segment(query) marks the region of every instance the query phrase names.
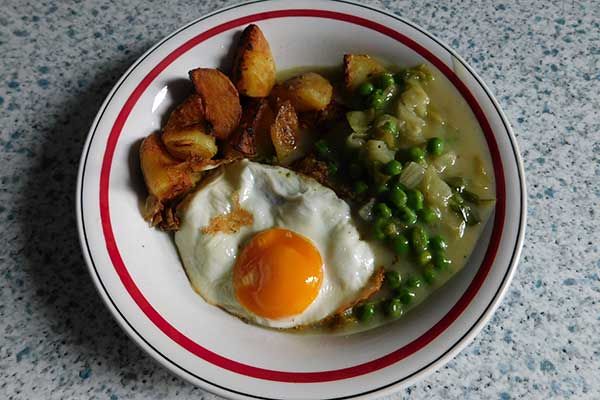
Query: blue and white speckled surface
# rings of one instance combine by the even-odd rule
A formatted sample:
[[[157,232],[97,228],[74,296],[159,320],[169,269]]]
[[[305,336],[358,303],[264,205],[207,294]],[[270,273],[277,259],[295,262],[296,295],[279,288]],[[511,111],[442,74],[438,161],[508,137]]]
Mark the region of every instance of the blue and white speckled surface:
[[[129,1],[119,5],[111,1],[27,1],[5,0],[0,3],[0,375],[0,399],[183,399],[216,398],[169,374],[134,345],[116,325],[96,294],[79,250],[73,210],[77,164],[86,133],[99,106],[120,75],[148,47],[184,23],[231,2],[227,1]],[[373,5],[387,8],[425,27],[463,55],[490,86],[514,127],[525,162],[529,192],[528,229],[520,266],[503,304],[475,341],[442,369],[393,398],[488,399],[600,399],[600,258],[599,243],[600,181],[600,2],[571,1],[464,2],[457,4],[416,1],[373,1]]]

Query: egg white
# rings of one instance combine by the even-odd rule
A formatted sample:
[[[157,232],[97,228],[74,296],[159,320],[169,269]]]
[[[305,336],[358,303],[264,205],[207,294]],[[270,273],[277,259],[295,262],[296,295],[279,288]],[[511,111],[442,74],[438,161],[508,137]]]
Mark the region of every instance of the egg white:
[[[376,253],[379,246],[373,246],[361,239],[352,219],[348,204],[339,198],[332,190],[321,185],[313,179],[283,168],[242,160],[225,166],[200,189],[190,196],[180,211],[182,224],[179,231],[174,236],[184,266],[192,286],[206,301],[255,324],[277,328],[288,328],[313,324],[333,314],[340,307],[356,298],[375,270]],[[233,269],[236,257],[247,242],[257,233],[273,227],[286,228],[307,237],[320,252],[323,262],[323,279],[317,298],[301,313],[291,317],[273,320],[258,316],[246,309],[237,301],[232,280]],[[220,232],[213,234],[203,233],[201,229],[208,225],[212,218],[233,211],[232,197],[237,193],[241,207],[253,214],[253,225],[243,227],[237,232],[228,234]]]

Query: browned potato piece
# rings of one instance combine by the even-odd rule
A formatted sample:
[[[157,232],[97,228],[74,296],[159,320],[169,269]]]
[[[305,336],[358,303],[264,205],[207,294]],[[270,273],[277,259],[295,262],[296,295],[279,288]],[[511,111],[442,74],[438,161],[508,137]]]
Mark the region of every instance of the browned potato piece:
[[[346,54],[343,59],[344,77],[344,82],[347,89],[352,90],[356,89],[361,84],[374,75],[384,72],[384,67],[374,59],[367,55],[362,55]]]
[[[264,97],[268,96],[275,82],[275,74],[276,68],[269,44],[260,29],[257,25],[250,24],[243,32],[238,45],[234,59],[234,65],[232,75],[232,79],[240,94],[251,97]]]
[[[277,158],[280,164],[285,165],[289,165],[303,155],[299,152],[300,132],[297,114],[289,101],[284,101],[279,107],[273,124],[270,130],[270,134]]]
[[[202,173],[199,171],[195,173],[191,163],[178,160],[169,154],[160,139],[159,135],[155,133],[147,137],[142,143],[140,147],[140,163],[145,182],[150,195],[154,196],[159,202],[162,202],[173,199],[191,189],[196,182],[200,179]]]
[[[235,87],[228,77],[216,69],[201,68],[190,71],[190,77],[195,87],[196,91],[201,97],[204,108],[205,120],[212,126],[213,134],[219,139],[226,139],[238,126],[241,114],[241,107],[238,93]]]
[[[277,100],[289,100],[296,111],[301,112],[320,110],[325,109],[332,99],[333,88],[329,81],[317,73],[312,72],[308,72],[289,79],[282,84],[275,85],[270,95]]]
[[[193,159],[211,159],[217,152],[217,147],[215,141],[204,120],[204,109],[201,97],[197,94],[192,94],[172,111],[164,128],[162,136],[162,140],[170,154],[175,157],[182,160]]]
[[[215,156],[218,150],[216,143],[215,137],[207,133],[207,127],[202,123],[175,130],[165,130],[162,136],[162,140],[169,153],[175,157],[182,160],[195,159],[210,159]]]
[[[164,131],[178,130],[178,129],[201,123],[204,119],[204,109],[201,97],[197,94],[192,94],[187,98],[172,111],[164,127]]]
[[[259,99],[252,99],[245,105],[239,127],[230,143],[231,143],[234,149],[240,152],[249,158],[262,157],[272,154],[273,148],[270,135],[270,129],[274,122],[275,116],[267,100],[263,98]]]

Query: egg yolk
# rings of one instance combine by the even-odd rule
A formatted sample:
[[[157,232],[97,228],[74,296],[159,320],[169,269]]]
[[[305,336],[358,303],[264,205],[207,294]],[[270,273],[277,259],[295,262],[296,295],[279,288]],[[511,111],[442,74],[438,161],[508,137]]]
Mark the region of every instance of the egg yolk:
[[[307,308],[315,299],[319,291],[322,280],[322,261],[320,253],[308,239],[296,233],[286,229],[274,228],[256,234],[244,248],[237,258],[233,272],[233,283],[237,299],[245,308],[258,316],[271,319],[278,319],[299,314]]]

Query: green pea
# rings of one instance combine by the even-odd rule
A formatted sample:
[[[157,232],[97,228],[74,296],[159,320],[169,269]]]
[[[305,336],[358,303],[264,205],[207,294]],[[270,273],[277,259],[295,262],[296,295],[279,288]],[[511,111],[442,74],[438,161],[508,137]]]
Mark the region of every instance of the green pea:
[[[403,312],[402,301],[398,298],[392,298],[386,303],[385,307],[385,311],[386,315],[393,318],[397,318],[401,316],[402,316]]]
[[[431,262],[432,260],[432,255],[429,251],[425,251],[417,255],[417,263],[422,266],[424,266]]]
[[[354,185],[354,192],[358,195],[362,195],[367,192],[368,188],[368,184],[363,181],[359,180]]]
[[[329,157],[331,152],[329,146],[325,140],[322,139],[315,142],[314,146],[317,154],[320,158],[324,158],[325,159]]]
[[[413,300],[415,296],[415,293],[407,288],[403,288],[398,291],[398,297],[400,301],[403,305],[409,305]]]
[[[409,189],[400,182],[400,176],[395,176],[389,180],[389,185],[391,190],[392,189],[396,188],[401,190],[405,192],[406,193]]]
[[[423,209],[424,205],[424,196],[422,192],[416,189],[412,189],[407,192],[407,203],[408,207],[409,207],[416,211]]]
[[[351,163],[348,168],[349,170],[350,177],[353,179],[358,179],[362,177],[363,173],[363,168],[360,164],[356,163]]]
[[[407,195],[405,191],[395,184],[390,190],[388,196],[389,200],[394,206],[399,208],[400,207],[405,206],[407,202]]]
[[[374,303],[365,303],[358,307],[357,313],[358,319],[362,322],[367,322],[371,320],[375,315],[376,311],[376,308]]]
[[[437,275],[433,265],[432,264],[428,264],[424,269],[422,275],[425,282],[430,285],[434,283],[437,277]]]
[[[412,276],[411,276],[406,280],[405,285],[407,288],[414,289],[418,288],[422,286],[422,282],[421,281],[418,277]]]
[[[385,218],[389,218],[392,216],[392,212],[390,208],[384,203],[379,203],[375,205],[375,212],[376,212],[378,216]]]
[[[376,195],[382,195],[388,192],[388,186],[387,182],[382,182],[380,183],[375,185],[374,187],[374,191]]]
[[[399,161],[395,160],[391,160],[386,164],[384,168],[384,172],[386,175],[393,176],[399,175],[402,171],[402,165]]]
[[[429,140],[427,144],[427,151],[431,154],[435,156],[439,156],[439,155],[443,154],[444,148],[444,140],[438,137],[434,137]]]
[[[419,147],[411,147],[408,151],[408,156],[411,161],[418,162],[423,161],[425,158],[425,152]]]
[[[382,73],[378,78],[378,86],[384,89],[389,87],[390,86],[395,84],[395,82],[393,74],[389,73]]]
[[[385,280],[387,284],[391,289],[395,289],[400,287],[401,283],[401,276],[397,271],[393,270],[388,270],[385,275]]]
[[[380,109],[384,107],[386,103],[386,99],[381,91],[376,91],[371,94],[371,95],[369,99],[369,106],[375,109]]]
[[[396,136],[398,133],[398,128],[397,123],[391,121],[387,121],[383,124],[382,129],[385,133],[393,134],[391,135]]]
[[[439,270],[444,270],[448,268],[451,264],[451,260],[446,257],[445,254],[441,253],[436,253],[433,258],[433,265]]]
[[[358,93],[362,96],[367,96],[371,94],[375,89],[373,84],[369,82],[363,82],[358,88]]]
[[[386,236],[384,231],[384,227],[385,227],[389,219],[381,217],[377,217],[374,222],[373,229],[373,233],[375,238],[379,240],[384,240]]]
[[[430,238],[429,243],[430,248],[436,252],[440,252],[446,250],[448,246],[446,242],[442,236],[438,235],[437,235]]]
[[[391,242],[392,248],[397,255],[399,255],[407,253],[409,249],[409,242],[407,238],[402,234],[400,234],[393,238]]]
[[[430,224],[438,220],[439,218],[439,214],[437,210],[433,208],[429,207],[424,207],[421,211],[420,209],[419,215],[420,219],[425,223]]]
[[[424,252],[428,249],[428,234],[422,226],[416,226],[412,229],[411,236],[411,244],[414,251],[418,254]]]
[[[406,206],[402,206],[398,208],[398,213],[401,220],[409,225],[414,225],[417,221],[417,216],[415,212],[413,210]]]

